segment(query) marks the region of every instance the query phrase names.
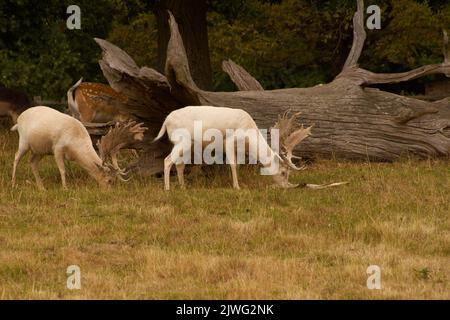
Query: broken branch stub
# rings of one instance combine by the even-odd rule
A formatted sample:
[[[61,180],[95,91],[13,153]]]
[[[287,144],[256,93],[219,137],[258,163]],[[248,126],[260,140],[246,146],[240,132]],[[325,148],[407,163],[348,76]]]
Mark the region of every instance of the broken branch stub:
[[[233,82],[240,91],[263,91],[264,89],[260,83],[253,77],[242,67],[230,59],[222,62],[222,67],[223,71],[227,73]]]
[[[358,64],[358,61],[363,49],[366,37],[366,33],[364,27],[364,0],[357,0],[357,10],[354,15],[353,20],[353,41],[351,49],[349,54],[344,65],[343,70],[351,68],[357,68]]]
[[[165,74],[172,89],[172,93],[179,99],[183,101],[189,101],[189,104],[196,105],[200,104],[200,102],[197,95],[200,90],[194,82],[190,72],[187,55],[178,26],[172,13],[168,10],[169,16],[169,25],[171,33],[167,48],[167,55],[165,69]]]

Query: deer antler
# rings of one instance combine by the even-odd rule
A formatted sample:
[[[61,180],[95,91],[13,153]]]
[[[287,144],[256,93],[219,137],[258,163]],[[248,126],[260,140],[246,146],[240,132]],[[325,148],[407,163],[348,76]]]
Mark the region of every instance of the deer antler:
[[[137,141],[142,141],[144,137],[144,132],[149,128],[143,127],[143,123],[137,123],[134,121],[130,121],[126,122],[119,122],[109,130],[107,134],[100,139],[97,143],[100,157],[103,162],[107,162],[109,156],[111,159],[111,166],[122,175],[127,174],[119,167],[117,157],[118,152],[123,148],[132,146]]]
[[[312,126],[305,129],[303,125],[299,126],[297,122],[298,117],[301,113],[295,113],[290,117],[290,109],[283,114],[284,115],[279,115],[276,124],[272,127],[279,130],[280,146],[280,155],[287,163],[290,167],[296,170],[304,169],[304,167],[299,168],[295,166],[292,162],[292,158],[296,158],[299,159],[300,157],[293,155],[293,150],[300,142],[306,138],[311,135]]]

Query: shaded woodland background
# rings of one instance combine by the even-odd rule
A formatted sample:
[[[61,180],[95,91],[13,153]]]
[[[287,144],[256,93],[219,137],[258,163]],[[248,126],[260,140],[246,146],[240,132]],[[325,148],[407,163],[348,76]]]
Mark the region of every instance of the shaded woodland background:
[[[157,20],[155,14],[159,1],[123,0],[76,1],[82,10],[82,30],[70,30],[66,29],[67,7],[72,1],[49,0],[44,7],[30,0],[2,0],[0,4],[0,82],[9,87],[25,89],[31,96],[38,95],[44,98],[60,98],[65,96],[68,87],[82,76],[86,81],[106,82],[98,65],[101,50],[94,41],[93,37],[105,38],[129,53],[139,66],[145,65],[159,69]],[[352,43],[352,19],[356,5],[354,1],[338,0],[322,1],[300,0],[207,0],[206,4],[209,47],[211,61],[213,90],[222,91],[234,90],[234,86],[225,73],[221,71],[221,62],[230,58],[244,67],[267,89],[295,87],[307,87],[331,81],[342,68]],[[400,72],[428,64],[442,62],[442,29],[450,27],[450,3],[445,1],[397,0],[373,0],[365,5],[378,4],[382,11],[382,30],[367,30],[368,36],[360,62],[362,67],[375,72]],[[388,91],[416,94],[423,93],[424,84],[442,76],[430,76],[403,84],[389,85]]]

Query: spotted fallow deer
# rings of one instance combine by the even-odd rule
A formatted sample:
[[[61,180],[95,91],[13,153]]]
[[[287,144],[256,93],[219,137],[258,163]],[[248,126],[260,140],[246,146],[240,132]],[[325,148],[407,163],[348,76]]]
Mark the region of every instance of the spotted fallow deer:
[[[81,79],[67,91],[68,105],[71,115],[84,123],[103,123],[113,121],[124,121],[130,119],[129,115],[122,111],[118,106],[122,103],[126,103],[128,98],[124,95],[116,91],[109,86],[104,84],[98,83],[82,82],[82,79]]]

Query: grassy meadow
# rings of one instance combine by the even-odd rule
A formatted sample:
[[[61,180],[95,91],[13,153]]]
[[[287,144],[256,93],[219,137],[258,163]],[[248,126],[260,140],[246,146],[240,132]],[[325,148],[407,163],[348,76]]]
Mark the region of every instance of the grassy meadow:
[[[178,189],[175,176],[172,180],[173,191],[164,192],[162,179],[134,177],[131,181],[103,190],[75,164],[68,164],[68,191],[62,190],[56,165],[51,156],[43,160],[40,169],[47,191],[38,191],[26,156],[18,166],[18,187],[12,191],[10,184],[12,164],[18,140],[17,133],[9,132],[4,125],[0,130],[0,299],[11,299],[240,299],[450,299],[450,160],[428,161],[403,160],[397,163],[351,163],[332,161],[317,161],[306,170],[291,177],[292,182],[320,183],[350,181],[349,185],[323,190],[293,189],[289,190],[272,189],[270,177],[259,177],[257,170],[245,167],[239,169],[242,191],[231,190],[231,175],[227,167],[213,177],[204,173],[188,178],[187,190]],[[381,290],[369,290],[366,285],[368,265],[378,265],[381,269]],[[81,270],[81,290],[69,290],[66,286],[68,265],[78,265]]]

